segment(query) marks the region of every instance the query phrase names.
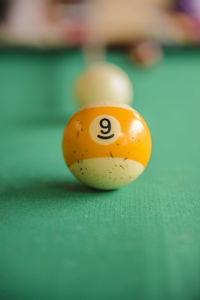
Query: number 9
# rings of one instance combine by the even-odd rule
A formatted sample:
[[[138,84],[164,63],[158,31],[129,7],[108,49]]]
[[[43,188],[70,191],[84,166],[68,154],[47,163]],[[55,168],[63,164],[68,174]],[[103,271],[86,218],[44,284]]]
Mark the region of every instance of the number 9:
[[[105,118],[104,118],[100,120],[99,124],[102,129],[103,127],[103,131],[101,128],[100,132],[103,134],[107,134],[110,133],[111,129],[111,123],[109,119]]]

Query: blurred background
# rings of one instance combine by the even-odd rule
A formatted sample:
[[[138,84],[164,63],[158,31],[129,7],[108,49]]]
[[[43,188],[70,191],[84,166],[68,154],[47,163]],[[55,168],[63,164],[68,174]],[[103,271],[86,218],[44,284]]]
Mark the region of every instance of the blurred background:
[[[2,44],[43,46],[56,47],[60,46],[65,47],[79,46],[89,43],[100,46],[120,45],[118,46],[126,45],[130,46],[139,40],[148,39],[156,40],[163,44],[173,45],[180,44],[198,45],[200,42],[200,5],[199,0],[143,0],[139,1],[135,0],[33,0],[0,0],[0,36]]]
[[[200,42],[200,0],[117,0],[34,0],[0,0],[0,41],[1,45],[23,46],[30,47],[53,48],[66,48],[81,47],[84,52],[84,56],[87,61],[101,60],[104,57],[105,51],[108,47],[121,47],[125,48],[133,63],[143,66],[151,66],[159,62],[162,57],[162,47],[199,46]]]

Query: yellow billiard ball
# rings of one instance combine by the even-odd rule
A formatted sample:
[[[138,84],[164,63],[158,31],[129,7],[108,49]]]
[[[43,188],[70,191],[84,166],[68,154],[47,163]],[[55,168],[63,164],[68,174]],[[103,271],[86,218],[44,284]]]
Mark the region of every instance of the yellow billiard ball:
[[[118,188],[129,183],[137,178],[144,170],[149,160],[151,152],[151,139],[150,132],[143,118],[133,109],[129,106],[124,104],[116,104],[110,103],[99,103],[86,106],[73,115],[67,124],[64,131],[62,147],[65,161],[67,165],[76,178],[87,185],[95,188],[108,190]]]
[[[103,102],[108,101],[129,104],[133,101],[133,88],[131,82],[129,78],[123,70],[116,66],[112,64],[104,62],[99,62],[88,67],[78,79],[75,85],[75,93],[77,101],[80,106],[86,105],[95,102]]]

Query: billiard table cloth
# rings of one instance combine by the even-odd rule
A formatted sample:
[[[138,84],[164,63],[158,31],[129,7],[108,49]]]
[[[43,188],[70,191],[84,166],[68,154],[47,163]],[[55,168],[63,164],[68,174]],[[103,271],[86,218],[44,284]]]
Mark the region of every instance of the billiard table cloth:
[[[115,50],[108,51],[107,61],[115,63],[128,73],[134,85],[135,92],[134,107],[145,119],[150,129],[152,137],[152,154],[147,169],[136,181],[127,186],[115,191],[100,191],[91,189],[81,184],[71,175],[64,162],[61,149],[62,134],[67,121],[77,108],[74,101],[73,88],[75,78],[79,75],[84,66],[83,56],[79,50],[54,50],[0,49],[0,299],[39,299],[124,300],[128,299],[141,300],[200,300],[200,116],[200,51],[195,49],[166,51],[163,63],[151,69],[140,69],[131,65],[126,56]]]

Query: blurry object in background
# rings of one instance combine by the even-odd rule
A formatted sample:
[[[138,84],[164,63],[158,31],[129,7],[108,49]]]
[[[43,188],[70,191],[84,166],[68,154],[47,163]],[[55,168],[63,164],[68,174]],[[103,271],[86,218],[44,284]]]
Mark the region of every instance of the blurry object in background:
[[[94,1],[86,0],[60,0],[55,2],[59,8],[61,39],[61,44],[65,45],[69,47],[78,46],[82,47],[85,61],[86,65],[92,64],[96,62],[104,60],[105,51],[104,50],[105,45],[101,41],[93,27],[93,17],[95,14],[95,6]]]
[[[88,23],[89,18],[92,13],[92,7],[88,1],[84,0],[71,0],[66,1],[62,0],[63,1],[55,1],[55,7],[57,4],[57,8],[59,8],[60,27],[62,39],[62,43],[71,46],[79,46],[86,43],[89,36],[90,27]]]
[[[88,15],[87,12],[89,8],[86,1],[71,1],[39,0],[13,0],[9,8],[6,26],[2,32],[2,35],[5,42],[20,44],[26,44],[36,46],[78,46],[86,42],[89,26],[87,26]]]
[[[136,65],[144,67],[150,67],[160,62],[163,56],[163,53],[160,45],[158,42],[151,40],[143,40],[136,42],[132,47],[129,53],[130,58]]]
[[[105,45],[129,45],[138,40],[154,39],[163,44],[183,44],[185,39],[184,32],[181,27],[176,21],[173,14],[172,15],[173,7],[170,0],[140,0],[142,1],[134,0],[93,0],[96,5],[96,12],[93,18],[93,28],[98,38]]]
[[[0,31],[2,39],[8,43],[50,46],[64,46],[69,47],[80,46],[90,52],[95,57],[102,56],[102,49],[110,45],[132,45],[135,41],[142,40],[155,40],[164,45],[200,44],[199,31],[200,5],[198,0],[181,0],[177,1],[167,0],[68,0],[13,0],[11,1],[1,0],[2,9],[2,18],[6,21],[5,26],[0,26]]]
[[[140,1],[134,0],[93,0],[96,4],[96,13],[93,19],[93,27],[96,32],[96,34],[105,45],[120,45],[132,43],[135,40],[142,38],[153,35],[155,26],[154,24],[155,20],[158,20],[158,16],[162,15],[163,10],[163,6],[161,7],[155,4],[155,0],[144,0]]]
[[[175,10],[176,12],[175,17],[177,21],[177,24],[182,28],[185,33],[186,37],[186,43],[195,44],[200,44],[200,1],[198,0],[179,0],[175,2]]]
[[[7,22],[3,32],[3,37],[5,42],[13,43],[17,44],[40,45],[44,45],[47,41],[50,45],[53,39],[59,37],[59,32],[57,29],[57,22],[53,22],[50,12],[51,8],[48,0],[12,0],[9,8]],[[56,30],[56,34],[54,33]]]
[[[177,24],[181,27],[184,32],[185,40],[184,39],[184,44],[189,45],[199,45],[200,43],[200,22],[197,20],[186,14],[182,13],[176,13],[175,17],[176,19]]]
[[[0,0],[0,23],[2,23],[6,21],[8,9],[10,4],[10,0]]]
[[[99,62],[88,67],[78,79],[75,85],[75,91],[77,102],[81,106],[95,102],[115,102],[129,104],[133,101],[133,90],[131,82],[129,78],[125,72],[117,66],[109,63],[103,62]]]
[[[176,0],[176,2],[175,6],[177,11],[187,14],[192,17],[197,19],[200,20],[200,1],[198,0]]]

